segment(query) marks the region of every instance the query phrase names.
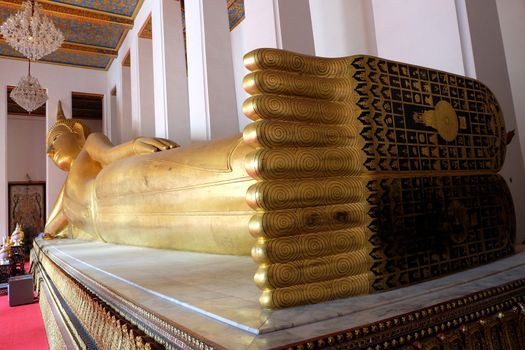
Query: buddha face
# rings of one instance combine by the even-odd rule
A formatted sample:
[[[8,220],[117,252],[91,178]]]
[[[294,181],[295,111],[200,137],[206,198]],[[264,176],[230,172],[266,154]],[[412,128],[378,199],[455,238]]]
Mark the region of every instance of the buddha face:
[[[69,171],[71,165],[81,150],[85,142],[83,134],[75,132],[65,125],[59,125],[53,130],[52,137],[49,141],[47,152],[48,155],[61,170]]]

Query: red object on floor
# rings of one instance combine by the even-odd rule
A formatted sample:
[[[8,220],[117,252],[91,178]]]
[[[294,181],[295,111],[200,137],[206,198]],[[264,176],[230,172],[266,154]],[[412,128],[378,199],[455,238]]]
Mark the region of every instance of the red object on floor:
[[[47,338],[41,313],[38,302],[30,304],[13,307],[9,307],[7,294],[0,296],[0,350],[45,350],[49,349]]]

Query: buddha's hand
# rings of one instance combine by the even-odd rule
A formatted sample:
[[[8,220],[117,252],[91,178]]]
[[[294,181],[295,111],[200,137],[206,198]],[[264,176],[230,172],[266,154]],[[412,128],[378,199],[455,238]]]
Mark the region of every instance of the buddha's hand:
[[[135,154],[139,154],[152,153],[179,147],[179,145],[169,140],[160,138],[153,138],[141,137],[134,140],[132,144],[133,150]]]
[[[52,240],[56,238],[55,235],[53,235],[49,233],[44,233],[43,237],[41,237],[45,240]]]

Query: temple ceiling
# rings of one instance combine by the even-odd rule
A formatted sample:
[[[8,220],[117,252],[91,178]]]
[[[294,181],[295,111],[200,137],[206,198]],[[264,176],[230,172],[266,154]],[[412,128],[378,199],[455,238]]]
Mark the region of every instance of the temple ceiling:
[[[75,66],[85,68],[107,70],[118,53],[121,44],[129,30],[133,28],[135,17],[141,6],[143,0],[119,0],[115,1],[103,0],[42,0],[37,2],[41,5],[44,14],[50,17],[56,26],[64,33],[65,41],[60,49],[42,58],[39,62]],[[230,22],[230,31],[244,19],[244,9],[243,0],[226,0]],[[0,0],[0,24],[4,22],[7,18],[20,10],[23,0]],[[0,35],[0,58],[24,59],[22,55],[10,47]],[[148,21],[140,33],[151,33],[151,21]],[[184,21],[184,1],[181,2],[181,9]]]

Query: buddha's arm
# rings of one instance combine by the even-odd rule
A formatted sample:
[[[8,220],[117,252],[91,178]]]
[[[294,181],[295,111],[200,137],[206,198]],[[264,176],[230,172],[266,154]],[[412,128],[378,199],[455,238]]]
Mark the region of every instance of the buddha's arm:
[[[57,200],[51,213],[50,214],[44,229],[45,235],[49,237],[56,237],[60,233],[67,227],[68,223],[67,217],[65,215],[62,208],[64,193],[64,186],[58,196]]]
[[[169,140],[157,138],[152,138],[140,137],[119,145],[114,146],[106,136],[100,133],[92,133],[87,139],[84,148],[91,158],[99,163],[103,166],[107,165],[117,160],[140,154],[148,153],[152,153],[177,147],[177,144]]]

